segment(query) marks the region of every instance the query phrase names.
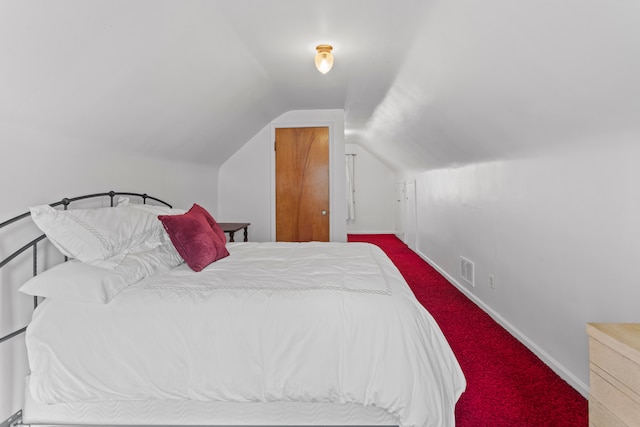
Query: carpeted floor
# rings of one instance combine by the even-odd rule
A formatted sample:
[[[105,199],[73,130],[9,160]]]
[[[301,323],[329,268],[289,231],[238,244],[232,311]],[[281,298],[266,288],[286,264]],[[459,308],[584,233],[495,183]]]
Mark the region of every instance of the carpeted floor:
[[[418,299],[436,319],[454,352],[465,374],[468,386],[456,405],[456,426],[464,427],[501,426],[517,427],[540,426],[588,426],[588,409],[587,400],[560,378],[531,352],[452,285],[426,262],[393,235],[348,235],[349,242],[369,242],[377,245],[383,249],[402,273]]]

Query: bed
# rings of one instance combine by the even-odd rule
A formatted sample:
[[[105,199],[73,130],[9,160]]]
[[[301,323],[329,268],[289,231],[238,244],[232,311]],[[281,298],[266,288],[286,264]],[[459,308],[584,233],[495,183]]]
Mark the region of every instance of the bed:
[[[465,387],[465,380],[456,359],[433,318],[416,299],[394,264],[377,246],[363,243],[275,242],[226,243],[211,216],[196,204],[187,211],[159,205],[139,204],[122,198],[111,208],[60,210],[45,205],[30,209],[31,217],[69,260],[35,276],[21,287],[22,292],[45,299],[35,309],[25,337],[31,374],[25,379],[23,424],[186,425],[356,425],[455,426],[454,407]],[[121,193],[110,192],[111,206]]]

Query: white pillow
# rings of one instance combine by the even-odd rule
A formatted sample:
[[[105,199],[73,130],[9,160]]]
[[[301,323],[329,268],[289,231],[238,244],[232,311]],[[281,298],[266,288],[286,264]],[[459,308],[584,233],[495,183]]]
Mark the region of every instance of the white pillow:
[[[117,206],[127,206],[147,211],[155,215],[175,215],[184,214],[186,211],[182,209],[172,208],[168,206],[164,205],[155,205],[143,203],[132,203],[128,197],[124,197],[120,196],[117,200]]]
[[[186,210],[182,209],[172,208],[165,206],[145,204],[129,204],[125,205],[135,209],[137,209],[145,211],[156,216],[161,215],[178,215],[186,213]]]
[[[101,303],[107,303],[128,286],[152,275],[167,271],[182,263],[182,259],[175,249],[171,244],[166,244],[147,251],[128,254],[116,269],[107,269],[73,260],[59,264],[35,276],[24,284],[19,290],[29,295],[63,299],[67,301]]]
[[[57,210],[48,205],[43,205],[30,208],[32,219],[36,224],[47,236],[52,243],[67,257],[75,258],[86,263],[106,268],[115,268],[129,252],[137,252],[167,243],[169,239],[161,223],[155,214],[147,210],[128,205],[113,207],[90,209]]]

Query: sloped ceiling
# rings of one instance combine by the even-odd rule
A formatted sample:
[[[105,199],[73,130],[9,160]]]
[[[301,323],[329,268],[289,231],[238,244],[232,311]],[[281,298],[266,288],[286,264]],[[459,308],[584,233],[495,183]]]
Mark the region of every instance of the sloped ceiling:
[[[13,141],[98,146],[219,165],[268,123],[288,110],[321,109],[345,109],[346,141],[361,144],[395,170],[420,169],[492,159],[546,145],[579,141],[595,133],[638,132],[640,105],[640,2],[629,0],[607,2],[592,0],[488,0],[484,1],[416,0],[129,0],[0,0],[0,137],[5,144]],[[322,76],[313,66],[314,45],[325,42],[333,44],[336,61],[332,72]]]

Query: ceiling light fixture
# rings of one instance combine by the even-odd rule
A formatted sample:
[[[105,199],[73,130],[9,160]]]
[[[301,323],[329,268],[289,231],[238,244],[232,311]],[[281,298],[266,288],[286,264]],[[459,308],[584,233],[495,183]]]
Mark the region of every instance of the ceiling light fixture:
[[[316,67],[322,74],[326,74],[333,66],[333,56],[331,52],[333,48],[331,45],[321,44],[316,47],[317,53],[315,57],[315,63]]]

